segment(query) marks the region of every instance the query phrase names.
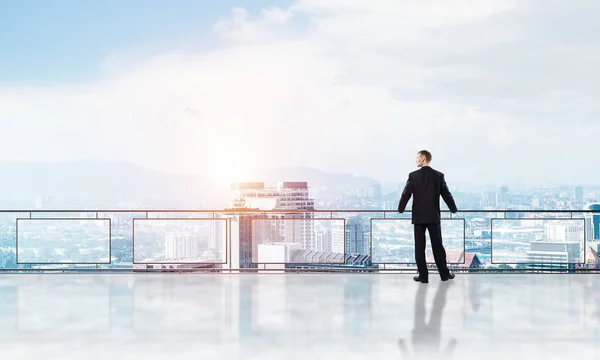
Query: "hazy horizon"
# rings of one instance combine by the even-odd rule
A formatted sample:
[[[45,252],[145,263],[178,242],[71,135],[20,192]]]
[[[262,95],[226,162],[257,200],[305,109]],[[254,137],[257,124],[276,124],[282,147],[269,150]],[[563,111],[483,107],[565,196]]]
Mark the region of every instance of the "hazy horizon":
[[[250,169],[251,173],[256,174],[250,178],[234,180],[225,184],[226,187],[235,182],[265,182],[265,185],[276,185],[275,182],[266,180],[261,178],[260,171],[265,171],[264,177],[273,177],[268,171],[305,170],[308,172],[318,172],[324,175],[342,175],[352,177],[370,179],[379,184],[388,186],[397,185],[402,185],[406,180],[406,174],[402,174],[397,180],[381,180],[367,174],[360,174],[349,172],[332,173],[325,170],[308,166],[283,166],[279,167]],[[149,167],[131,162],[118,160],[114,161],[97,159],[84,159],[84,160],[40,162],[0,161],[0,170],[2,170],[2,166],[13,165],[40,165],[44,166],[49,165],[89,165],[93,164],[112,165],[124,165],[164,175],[180,177],[193,176],[214,183],[209,176],[202,176],[210,172],[195,174],[181,173]],[[523,185],[516,181],[511,183],[493,183],[483,184],[471,183],[467,181],[457,181],[453,179],[447,179],[448,184],[451,188],[455,185],[462,186],[467,186],[472,185],[475,189],[492,188],[498,188],[502,186],[514,187],[518,189],[527,188],[539,188],[550,187],[555,188],[575,186],[579,186],[593,188],[600,188],[600,185],[580,183],[552,183]],[[277,181],[307,181],[306,179],[296,178],[290,178],[287,176]]]
[[[600,134],[597,103],[598,79],[591,75],[600,68],[597,14],[600,3],[584,0],[567,2],[484,0],[479,1],[451,0],[422,2],[383,0],[369,2],[341,0],[212,1],[177,0],[167,3],[156,0],[110,3],[66,1],[56,3],[3,2],[0,10],[0,68],[0,111],[5,137],[0,146],[0,161],[77,161],[90,158],[109,161],[125,161],[164,172],[203,175],[217,182],[242,181],[253,168],[306,166],[330,173],[347,173],[371,177],[381,182],[402,182],[414,167],[415,152],[426,148],[434,154],[432,166],[445,173],[450,183],[523,185],[599,184],[600,169],[592,160]]]

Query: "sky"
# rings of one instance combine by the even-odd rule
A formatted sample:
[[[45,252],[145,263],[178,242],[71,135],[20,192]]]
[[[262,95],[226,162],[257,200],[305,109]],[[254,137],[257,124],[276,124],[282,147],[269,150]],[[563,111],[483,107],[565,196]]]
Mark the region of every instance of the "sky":
[[[600,77],[594,75],[600,71],[600,23],[596,19],[600,6],[596,0],[421,0],[296,0],[278,1],[114,0],[87,2],[72,0],[0,1],[0,162],[104,160],[130,162],[165,172],[200,175],[221,181],[258,180],[245,178],[250,169],[289,166],[310,166],[326,172],[346,172],[386,181],[404,180],[414,168],[415,153],[423,148],[433,152],[432,166],[444,172],[448,180],[481,184],[600,184],[600,166],[594,157],[600,137]]]

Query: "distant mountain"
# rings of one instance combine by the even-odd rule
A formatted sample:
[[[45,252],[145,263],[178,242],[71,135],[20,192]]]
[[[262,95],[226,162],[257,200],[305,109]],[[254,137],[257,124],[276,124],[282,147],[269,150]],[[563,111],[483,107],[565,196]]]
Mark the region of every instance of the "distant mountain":
[[[230,195],[230,184],[215,184],[199,176],[171,174],[153,170],[126,162],[92,161],[80,161],[78,162],[44,163],[0,163],[0,209],[34,209],[40,202],[43,208],[60,209],[66,208],[77,209],[92,209],[96,208],[113,209],[125,208],[150,209],[195,208],[199,206],[206,208],[226,208]],[[267,186],[275,186],[278,181],[306,181],[317,196],[330,197],[379,183],[371,178],[339,173],[326,173],[313,168],[303,167],[285,167],[287,168],[254,169],[249,180],[265,182]]]
[[[184,205],[195,206],[211,191],[207,188],[208,182],[199,177],[167,174],[125,162],[83,161],[81,162],[49,163],[22,163],[0,164],[0,208],[7,208],[7,205],[32,208],[41,200],[44,208],[82,207],[87,208],[93,207],[116,208],[120,205],[128,207],[134,205],[141,207],[151,206],[155,204],[171,207]]]
[[[255,169],[250,173],[256,178],[267,183],[275,183],[281,181],[307,181],[311,187],[325,187],[366,186],[380,183],[372,178],[357,176],[347,173],[326,173],[318,169],[307,167],[284,167],[282,168],[269,168]]]

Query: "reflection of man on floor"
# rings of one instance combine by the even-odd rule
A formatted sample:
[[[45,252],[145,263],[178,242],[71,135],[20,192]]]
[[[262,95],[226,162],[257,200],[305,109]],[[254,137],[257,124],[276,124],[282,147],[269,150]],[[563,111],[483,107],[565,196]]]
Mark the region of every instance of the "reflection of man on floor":
[[[426,294],[428,287],[424,286],[418,288],[415,299],[414,322],[414,327],[412,333],[412,346],[415,357],[421,359],[423,355],[438,355],[447,356],[452,355],[457,343],[455,339],[451,339],[444,351],[440,354],[441,338],[441,323],[444,309],[446,302],[446,297],[450,284],[443,282],[437,288],[428,324],[426,321],[426,312],[425,308]],[[408,357],[410,353],[403,339],[398,341],[402,354]]]

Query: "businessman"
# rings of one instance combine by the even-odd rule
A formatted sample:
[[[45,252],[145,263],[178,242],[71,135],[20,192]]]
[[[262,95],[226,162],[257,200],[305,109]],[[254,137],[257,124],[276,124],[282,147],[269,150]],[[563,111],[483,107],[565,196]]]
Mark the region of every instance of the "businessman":
[[[415,258],[418,270],[418,276],[414,277],[415,282],[428,283],[428,272],[425,253],[426,245],[426,230],[429,232],[433,254],[442,281],[446,281],[455,277],[448,269],[446,261],[446,253],[442,242],[440,204],[440,195],[452,213],[457,213],[457,207],[445,181],[444,174],[430,167],[432,156],[429,151],[423,150],[417,153],[416,163],[420,170],[410,173],[398,205],[398,212],[403,213],[411,196],[414,196],[412,207],[412,224],[414,224]]]

